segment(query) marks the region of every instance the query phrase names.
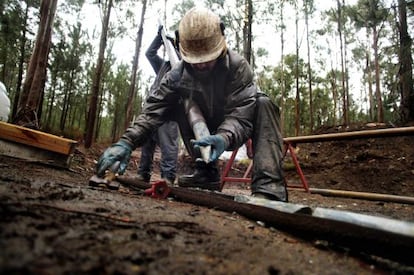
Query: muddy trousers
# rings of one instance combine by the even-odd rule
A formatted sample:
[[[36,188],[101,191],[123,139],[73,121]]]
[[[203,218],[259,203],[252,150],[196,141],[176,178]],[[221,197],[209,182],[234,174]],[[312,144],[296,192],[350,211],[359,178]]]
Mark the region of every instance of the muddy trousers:
[[[251,189],[252,193],[264,193],[271,196],[275,196],[282,201],[287,201],[287,193],[282,169],[283,153],[282,154],[283,142],[280,126],[280,115],[278,107],[272,103],[268,96],[262,93],[258,93],[256,103],[256,107],[254,121],[254,130],[251,137],[254,151],[253,162],[252,180]],[[190,140],[195,138],[191,128],[186,117],[183,106],[180,107],[182,111],[178,112],[177,122],[178,122],[181,135],[187,150],[194,160],[200,157],[200,152],[194,149],[190,144]],[[214,129],[210,129],[210,133],[214,134]]]
[[[264,193],[272,196],[276,196],[280,201],[287,201],[287,192],[283,172],[283,140],[280,125],[280,115],[279,108],[271,102],[271,100],[265,95],[260,93],[257,97],[252,139],[254,155],[253,160],[252,181],[251,190],[253,194],[258,193]]]
[[[161,177],[174,181],[176,176],[177,165],[178,149],[178,129],[176,121],[167,121],[158,128],[148,139],[142,147],[141,152],[141,158],[140,165],[138,169],[138,174],[140,174],[145,178],[150,179],[153,166],[153,158],[155,149],[157,144],[159,145],[161,152],[161,161],[160,163]]]

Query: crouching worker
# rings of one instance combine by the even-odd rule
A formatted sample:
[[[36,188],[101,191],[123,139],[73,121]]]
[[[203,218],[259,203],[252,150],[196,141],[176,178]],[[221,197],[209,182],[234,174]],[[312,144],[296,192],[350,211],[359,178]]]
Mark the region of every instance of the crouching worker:
[[[287,193],[282,170],[282,150],[283,142],[280,129],[280,121],[278,109],[265,94],[259,93],[254,82],[251,68],[245,59],[231,50],[227,49],[224,33],[224,27],[218,16],[207,9],[197,7],[188,11],[179,23],[178,40],[182,60],[169,71],[147,99],[142,112],[131,127],[127,129],[119,141],[107,149],[100,158],[97,164],[97,174],[101,175],[118,159],[121,163],[119,174],[124,173],[129,161],[132,150],[144,144],[150,133],[168,119],[175,119],[178,123],[181,135],[188,151],[195,162],[195,172],[190,175],[183,175],[178,178],[178,185],[184,187],[195,187],[213,190],[218,190],[220,185],[220,174],[216,164],[219,157],[225,150],[231,151],[240,147],[251,137],[254,151],[251,190],[253,196],[287,202]],[[194,141],[194,135],[187,118],[183,102],[184,98],[194,101],[201,109],[211,135]],[[201,160],[200,147],[211,145],[211,155],[208,163]]]

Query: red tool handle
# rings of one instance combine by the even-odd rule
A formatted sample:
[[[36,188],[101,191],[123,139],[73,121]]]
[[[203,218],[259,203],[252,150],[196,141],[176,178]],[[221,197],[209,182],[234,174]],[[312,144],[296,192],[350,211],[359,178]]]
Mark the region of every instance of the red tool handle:
[[[163,180],[161,180],[152,183],[150,188],[147,189],[143,192],[148,196],[149,196],[153,198],[163,199],[167,198],[170,192],[170,188],[169,188],[167,183]]]

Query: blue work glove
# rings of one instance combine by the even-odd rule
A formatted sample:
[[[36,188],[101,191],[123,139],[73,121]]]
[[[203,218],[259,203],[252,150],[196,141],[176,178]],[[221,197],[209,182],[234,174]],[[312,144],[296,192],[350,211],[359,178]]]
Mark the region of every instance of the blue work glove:
[[[224,152],[228,145],[225,139],[222,135],[217,134],[215,135],[210,135],[202,138],[198,140],[192,140],[191,142],[194,148],[196,149],[200,147],[201,146],[211,146],[211,152],[209,161],[213,162],[217,160],[223,152]]]
[[[119,174],[123,174],[125,171],[128,165],[132,151],[131,147],[126,141],[120,140],[115,143],[105,150],[98,161],[96,168],[97,175],[101,177],[105,175],[105,171],[111,167],[118,160],[120,163],[118,171],[112,171],[115,172],[119,172]]]

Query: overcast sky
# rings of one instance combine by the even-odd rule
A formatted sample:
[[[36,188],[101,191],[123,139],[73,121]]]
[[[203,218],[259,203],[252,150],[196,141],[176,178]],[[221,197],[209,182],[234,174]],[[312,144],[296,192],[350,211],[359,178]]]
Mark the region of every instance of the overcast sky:
[[[145,56],[145,52],[157,32],[159,18],[163,19],[164,15],[164,0],[153,1],[153,4],[148,6],[145,19],[141,55],[139,61],[139,69],[142,70],[144,79],[154,77],[154,73],[148,61]],[[268,25],[261,25],[260,27],[254,26],[253,29],[254,37],[253,46],[256,50],[259,47],[265,48],[269,53],[268,57],[262,61],[276,66],[280,59],[280,53],[279,34],[277,34],[274,26]],[[130,63],[133,57],[135,45],[136,29],[131,27],[130,34],[121,39],[115,39],[114,52],[121,63]],[[287,10],[285,16],[285,21],[288,28],[285,33],[285,54],[295,53],[295,34],[294,11],[289,12]],[[94,27],[100,32],[100,24],[99,7],[95,4],[85,4],[81,14],[84,19],[84,25],[88,26],[91,31]],[[320,12],[336,6],[336,0],[315,0],[314,3],[318,10],[310,20],[311,28],[309,29],[321,27]],[[173,22],[173,6],[180,0],[167,0],[167,27],[171,26]],[[118,22],[117,16],[120,16],[115,9],[111,16],[111,22]],[[303,39],[301,49],[301,56],[306,58],[306,49],[305,42]],[[139,22],[141,13],[139,5],[136,12],[136,21]],[[305,34],[303,21],[300,31],[303,38]],[[355,4],[358,0],[347,0],[345,4]],[[227,0],[225,5],[230,5],[236,0]],[[350,83],[360,83],[360,79],[355,79]],[[96,42],[96,51],[98,50],[99,40],[99,36]],[[360,78],[360,73],[356,77]],[[320,42],[326,43],[324,40]]]
[[[142,53],[148,47],[157,31],[158,19],[163,19],[165,2],[162,0],[152,1],[153,5],[148,5],[146,15],[144,26],[144,37],[142,43]],[[277,59],[280,48],[275,48],[275,42],[278,43],[278,39],[275,39],[276,33],[273,26],[269,25],[263,25],[259,28],[253,29],[254,35],[254,46],[256,48],[260,46],[265,48],[269,45],[274,45],[268,50],[270,55],[274,55]],[[135,45],[134,41],[136,34],[136,30],[132,28],[129,36],[115,41],[115,51],[117,56],[124,62],[129,62],[132,58]],[[85,4],[81,15],[84,19],[84,24],[92,30],[94,28],[100,25],[99,7],[95,4]],[[173,23],[172,12],[174,5],[181,1],[177,0],[167,0],[167,27]],[[336,0],[315,0],[315,4],[318,8],[318,10],[327,9],[336,5]],[[294,39],[287,36],[286,39],[285,51],[289,53],[291,49],[294,49]],[[309,21],[316,25],[320,23],[318,13]],[[117,14],[116,9],[111,15],[111,22],[115,22]],[[290,14],[285,14],[285,20],[289,21],[289,15],[292,19],[294,17],[294,13]],[[225,5],[231,5],[236,0],[227,0]],[[346,4],[352,4],[356,2],[356,0],[348,0]],[[294,29],[289,29],[287,31],[288,35],[294,33]],[[140,11],[137,10],[136,20],[139,21]],[[141,62],[143,67],[145,65],[150,66],[149,62]],[[294,28],[294,24],[287,23],[288,28],[290,26]],[[141,9],[139,5],[137,9]],[[149,66],[150,72],[152,70]]]

